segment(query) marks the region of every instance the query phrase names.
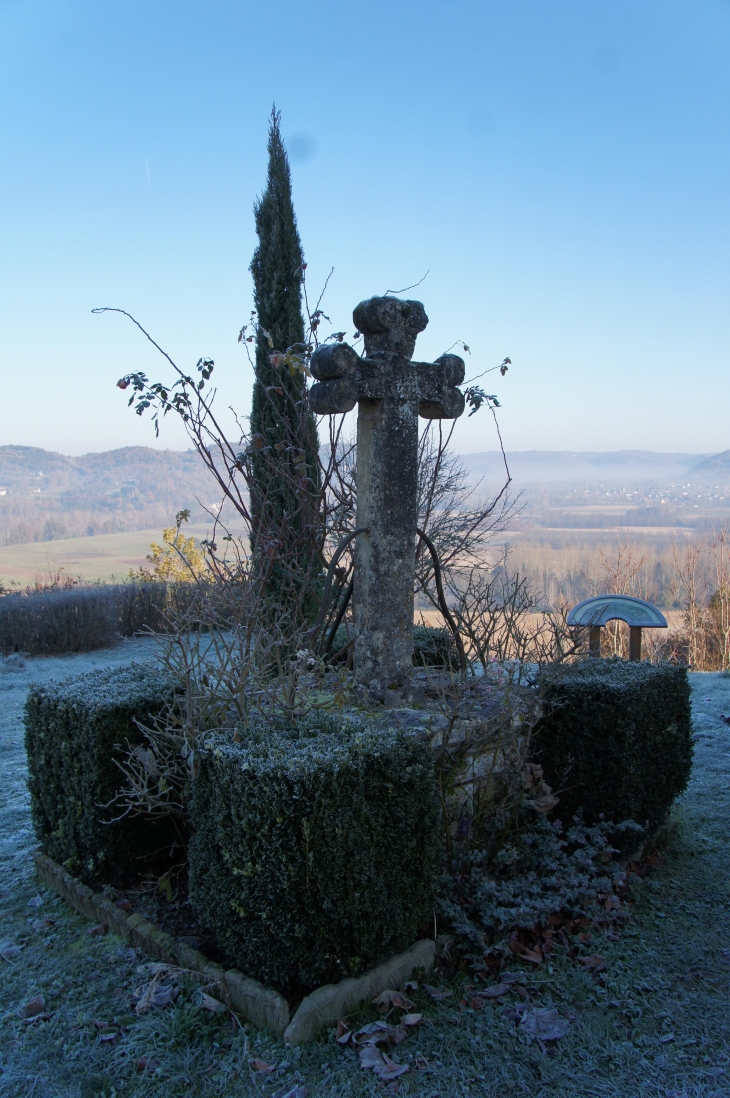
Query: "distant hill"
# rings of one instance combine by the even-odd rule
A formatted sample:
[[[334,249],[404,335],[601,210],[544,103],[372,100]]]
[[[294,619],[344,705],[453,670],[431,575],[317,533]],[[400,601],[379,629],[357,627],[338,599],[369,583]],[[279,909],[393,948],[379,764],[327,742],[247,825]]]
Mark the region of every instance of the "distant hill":
[[[507,455],[510,471],[514,479],[522,484],[569,481],[593,482],[598,481],[630,480],[637,482],[658,481],[684,476],[706,458],[706,454],[667,453],[639,450],[622,450],[601,452],[554,451],[526,451],[512,452]],[[474,478],[483,477],[490,482],[498,480],[503,472],[503,460],[500,451],[464,454],[462,460]]]
[[[132,447],[71,457],[34,447],[0,446],[0,544],[16,544],[157,529],[172,523],[177,511],[189,507],[192,521],[205,522],[220,502],[219,489],[195,452]],[[707,484],[726,476],[730,486],[730,450],[716,455],[625,450],[602,452],[578,451],[517,451],[507,455],[516,490],[525,488],[530,520],[545,525],[600,525],[630,522],[652,525],[696,520],[694,512],[725,505],[725,495],[692,495],[678,489],[664,498],[664,485]],[[501,485],[505,471],[499,450],[461,455],[471,480],[484,479],[485,486]],[[601,514],[595,514],[597,486],[604,501]],[[640,495],[628,490],[640,486]],[[575,494],[584,490],[585,500]]]
[[[730,473],[730,449],[706,458],[700,462],[689,471],[693,474],[696,473],[700,474]]]
[[[147,529],[170,524],[179,510],[189,507],[193,520],[205,520],[204,507],[215,507],[220,501],[219,490],[195,451],[161,451],[146,447],[127,447],[107,452],[72,457],[32,447],[4,446],[0,448],[0,543],[9,544]]]

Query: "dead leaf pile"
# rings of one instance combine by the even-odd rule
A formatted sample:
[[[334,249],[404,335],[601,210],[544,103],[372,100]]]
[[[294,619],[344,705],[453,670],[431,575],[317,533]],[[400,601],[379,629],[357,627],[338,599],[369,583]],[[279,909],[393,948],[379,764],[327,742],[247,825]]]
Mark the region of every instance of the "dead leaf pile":
[[[357,1031],[350,1031],[344,1022],[339,1022],[336,1042],[341,1045],[361,1048],[366,1046],[391,1045],[398,1045],[409,1036],[410,1030],[421,1022],[423,1015],[418,1013],[410,1013],[402,1016],[397,1025],[393,1025],[385,1021],[379,1021],[367,1024]]]
[[[536,928],[530,931],[523,929],[513,931],[508,942],[509,951],[522,961],[537,967],[544,963],[559,945],[564,947],[568,957],[584,966],[594,976],[606,970],[606,959],[597,954],[582,957],[579,953],[580,948],[591,943],[594,932],[600,930],[609,937],[615,937],[603,924],[585,917],[573,918],[555,913],[549,919],[546,929]],[[604,905],[610,920],[617,911],[623,917],[623,910],[619,911],[620,901],[616,896],[605,897]],[[493,971],[497,970],[501,960],[496,953],[485,956],[485,962],[492,967]]]

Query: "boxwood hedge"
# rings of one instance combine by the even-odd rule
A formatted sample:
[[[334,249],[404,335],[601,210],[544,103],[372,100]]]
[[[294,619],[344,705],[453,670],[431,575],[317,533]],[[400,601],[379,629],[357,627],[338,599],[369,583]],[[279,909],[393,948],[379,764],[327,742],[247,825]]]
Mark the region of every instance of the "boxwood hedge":
[[[241,732],[241,743],[222,733],[212,739],[203,758],[193,792],[193,836],[189,850],[191,899],[201,920],[216,933],[220,947],[248,974],[288,994],[361,972],[414,942],[420,925],[431,920],[440,864],[440,834],[432,755],[428,742],[415,734],[320,718],[319,727]]]
[[[654,665],[638,661],[588,659],[572,665],[554,665],[542,673],[543,713],[534,742],[548,782],[559,793],[560,803],[555,812],[565,820],[581,809],[587,823],[597,822],[601,816],[616,823],[630,818],[649,830],[664,820],[675,798],[687,787],[692,761],[690,690],[685,667],[666,664]]]
[[[113,759],[123,757],[127,740],[134,745],[143,739],[133,720],[158,712],[174,690],[153,666],[135,666],[101,670],[60,681],[30,687],[25,710],[25,733],[33,823],[42,849],[71,872],[87,880],[110,880],[134,876],[152,863],[158,850],[168,852],[174,837],[171,822],[130,815],[110,824],[116,812],[104,808],[122,785],[122,776]]]

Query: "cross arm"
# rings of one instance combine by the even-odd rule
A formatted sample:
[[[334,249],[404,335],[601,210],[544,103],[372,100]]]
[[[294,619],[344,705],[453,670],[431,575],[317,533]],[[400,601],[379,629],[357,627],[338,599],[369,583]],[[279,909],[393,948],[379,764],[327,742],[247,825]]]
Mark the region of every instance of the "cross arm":
[[[430,419],[457,418],[463,413],[465,405],[464,395],[458,387],[463,382],[465,375],[465,363],[458,355],[444,354],[433,363],[413,363],[417,371],[418,385],[419,413],[421,417]]]
[[[346,343],[333,343],[319,347],[312,356],[310,365],[311,371],[318,383],[313,385],[309,393],[310,408],[318,415],[339,414],[352,410],[360,396],[360,356]]]

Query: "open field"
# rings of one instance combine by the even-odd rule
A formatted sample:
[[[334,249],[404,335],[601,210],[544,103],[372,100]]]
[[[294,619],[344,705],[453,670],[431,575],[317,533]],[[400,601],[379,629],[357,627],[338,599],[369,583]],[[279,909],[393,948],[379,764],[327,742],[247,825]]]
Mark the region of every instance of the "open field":
[[[447,983],[435,973],[430,981],[453,991],[451,997],[435,1004],[420,987],[412,994],[426,1021],[393,1055],[410,1069],[387,1093],[432,1098],[725,1098],[730,1091],[730,1017],[726,1008],[730,981],[730,870],[726,853],[730,834],[730,730],[720,717],[730,710],[730,677],[696,673],[692,678],[696,749],[693,778],[675,813],[680,825],[664,858],[646,879],[634,881],[629,921],[620,934],[599,931],[578,951],[604,957],[607,970],[593,978],[561,947],[539,968],[527,971],[514,959],[509,967],[520,974],[533,1005],[554,1008],[571,1023],[567,1034],[551,1048],[541,1048],[516,1025],[517,997],[471,1010],[462,975]],[[114,651],[81,656],[33,659],[0,675],[0,886],[3,902],[2,940],[20,948],[0,963],[0,1095],[4,1098],[223,1098],[283,1095],[300,1084],[311,1098],[375,1098],[387,1091],[360,1067],[356,1051],[339,1047],[328,1030],[314,1043],[290,1050],[268,1033],[202,1009],[198,991],[190,984],[175,1004],[137,1016],[131,1004],[132,991],[146,978],[136,969],[148,959],[110,934],[89,937],[90,923],[34,880],[31,852],[34,844],[25,785],[22,712],[28,682],[125,662],[145,654],[140,642],[129,642]],[[45,998],[45,1014],[25,1025],[18,1011],[38,994]],[[268,1076],[256,1071],[256,1057],[273,1067]],[[369,1022],[375,1015],[368,1007],[352,1021]]]
[[[30,585],[38,578],[45,579],[61,570],[67,575],[88,582],[122,580],[126,578],[130,569],[144,564],[152,541],[162,542],[162,529],[145,530],[8,546],[0,547],[0,583]],[[183,534],[201,539],[210,533],[210,527],[203,524],[189,524],[184,527]]]

